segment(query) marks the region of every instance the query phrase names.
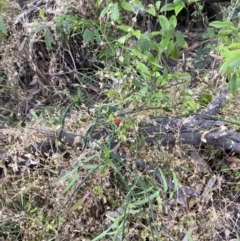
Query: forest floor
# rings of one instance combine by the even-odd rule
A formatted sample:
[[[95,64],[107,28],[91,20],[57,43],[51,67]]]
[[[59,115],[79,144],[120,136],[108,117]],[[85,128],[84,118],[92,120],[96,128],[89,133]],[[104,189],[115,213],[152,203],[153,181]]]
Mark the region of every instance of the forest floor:
[[[220,56],[211,52],[216,43],[212,38],[203,37],[207,30],[206,26],[186,28],[179,27],[183,33],[188,46],[187,50],[181,50],[178,58],[162,61],[177,75],[161,87],[157,98],[162,100],[153,107],[149,106],[146,85],[130,85],[132,80],[130,75],[121,83],[116,76],[132,65],[124,66],[113,65],[114,59],[99,63],[98,59],[89,60],[88,48],[101,50],[105,48],[98,43],[92,43],[83,47],[74,38],[66,44],[55,46],[53,40],[57,35],[56,30],[57,14],[66,11],[67,1],[33,1],[39,4],[39,9],[29,12],[31,8],[21,11],[16,2],[8,2],[1,14],[6,24],[9,37],[0,39],[0,210],[0,240],[80,240],[175,240],[182,241],[239,240],[240,226],[240,154],[231,153],[211,145],[204,144],[204,135],[202,145],[195,146],[178,143],[164,146],[158,141],[149,144],[139,132],[142,123],[149,124],[153,118],[172,118],[185,123],[214,101],[228,84],[228,79],[218,71],[222,60]],[[222,122],[221,128],[232,128],[238,130],[240,122],[239,94],[228,93],[223,106],[217,116]],[[16,23],[22,15],[28,11],[23,22]],[[81,12],[72,1],[75,15]],[[131,96],[137,90],[140,97]],[[181,198],[179,192],[187,189]],[[112,77],[113,70],[116,75]],[[49,50],[51,43],[53,48]]]

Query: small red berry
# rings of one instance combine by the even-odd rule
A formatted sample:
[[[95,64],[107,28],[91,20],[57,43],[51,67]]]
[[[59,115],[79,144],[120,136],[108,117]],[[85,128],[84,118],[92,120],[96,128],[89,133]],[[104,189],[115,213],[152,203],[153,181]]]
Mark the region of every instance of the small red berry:
[[[116,118],[115,121],[115,125],[118,126],[120,125],[121,121],[119,118]]]

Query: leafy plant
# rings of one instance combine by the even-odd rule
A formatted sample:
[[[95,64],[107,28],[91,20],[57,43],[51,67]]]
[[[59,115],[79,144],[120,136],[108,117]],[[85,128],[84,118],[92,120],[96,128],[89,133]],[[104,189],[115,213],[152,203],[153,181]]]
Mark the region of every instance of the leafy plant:
[[[79,18],[75,16],[67,14],[62,14],[58,16],[56,22],[56,31],[62,38],[65,42],[69,39],[70,35],[74,29],[74,27],[77,23],[79,20]]]
[[[64,42],[68,41],[70,37],[79,36],[84,40],[88,42],[92,43],[95,41],[100,44],[101,40],[100,34],[98,28],[94,27],[94,26],[93,22],[90,22],[82,18],[80,18],[71,14],[62,14],[58,16],[56,23],[56,31],[62,38]]]
[[[1,15],[0,17],[0,31],[6,38],[8,35],[8,34],[5,23]]]
[[[185,6],[182,1],[174,1],[174,3],[164,5],[161,9],[161,2],[157,1],[155,4],[151,4],[146,7],[139,1],[135,1],[129,2],[121,1],[118,3],[110,4],[103,9],[100,15],[100,19],[105,19],[101,23],[101,28],[102,40],[107,41],[103,46],[109,47],[108,43],[115,42],[111,46],[110,52],[105,49],[101,50],[100,55],[105,57],[106,60],[112,61],[113,65],[109,67],[109,73],[104,75],[113,80],[122,89],[121,94],[117,89],[108,91],[109,98],[116,98],[127,103],[131,103],[136,109],[140,107],[144,100],[145,104],[152,106],[158,106],[166,99],[164,94],[160,89],[164,86],[168,85],[172,79],[181,79],[186,74],[178,73],[171,74],[168,68],[164,63],[168,58],[178,58],[180,48],[186,48],[187,44],[182,33],[176,30],[177,24],[177,20],[176,16]],[[135,29],[134,24],[127,24],[126,20],[121,18],[120,11],[125,11],[136,14],[136,19],[139,14],[142,16],[148,16],[148,19],[154,19],[155,24],[145,32],[141,29]],[[109,21],[114,22],[114,27],[121,36],[115,40],[111,38],[111,35],[103,35],[106,33],[105,28],[110,28]],[[175,14],[168,18],[160,13],[174,10]],[[123,71],[115,71],[117,64]],[[157,29],[154,26],[159,26]]]
[[[239,68],[240,64],[240,37],[239,33],[240,27],[240,22],[236,27],[233,22],[227,20],[225,21],[217,21],[210,23],[210,27],[211,26],[219,30],[215,38],[221,40],[222,44],[217,48],[223,58],[223,62],[219,70],[221,72],[225,72],[228,76],[230,80],[230,86],[232,93],[236,93],[240,86],[239,75],[240,77],[240,72]]]
[[[38,24],[34,24],[32,28],[32,33],[36,33],[42,30],[46,31],[45,32],[44,36],[45,42],[46,45],[48,50],[52,49],[52,45],[53,39],[51,38],[53,38],[51,33],[49,29],[45,23],[36,23]]]
[[[0,236],[2,237],[6,236],[5,237],[12,235],[16,235],[20,233],[21,231],[19,223],[15,221],[11,220],[6,220],[2,222],[1,221],[0,228]]]

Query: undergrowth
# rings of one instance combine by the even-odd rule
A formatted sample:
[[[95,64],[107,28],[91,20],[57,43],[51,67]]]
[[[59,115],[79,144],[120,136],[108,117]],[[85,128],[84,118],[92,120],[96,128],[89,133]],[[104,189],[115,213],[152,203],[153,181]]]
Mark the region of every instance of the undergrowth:
[[[188,8],[182,0],[162,5],[160,1],[146,3],[136,0],[130,2],[97,1],[98,5],[90,1],[52,2],[33,12],[28,22],[23,18],[17,28],[7,15],[0,16],[0,30],[2,34],[1,61],[0,69],[4,74],[0,77],[1,99],[0,115],[2,128],[0,134],[1,181],[0,186],[0,239],[5,240],[168,240],[217,240],[221,237],[238,239],[239,224],[234,214],[239,208],[239,203],[230,201],[229,195],[239,195],[239,166],[233,166],[218,160],[224,158],[221,152],[207,147],[196,149],[190,146],[174,146],[164,147],[157,141],[152,144],[146,144],[144,137],[137,134],[142,123],[150,123],[153,117],[189,117],[207,106],[226,83],[227,75],[232,93],[236,95],[239,88],[238,18],[211,22],[205,33],[206,43],[201,39],[204,43],[191,55],[190,51],[194,41],[179,26],[180,14]],[[231,98],[223,111],[228,119],[237,124],[239,120],[238,100]],[[192,196],[181,199],[178,194],[181,187],[187,187]],[[195,24],[207,19],[198,7],[193,16],[201,16]],[[206,168],[201,170],[195,159],[194,152],[206,164]],[[17,6],[9,2],[8,11],[16,12]],[[63,137],[66,132],[74,134],[74,141]],[[157,180],[156,175],[161,175],[161,181]],[[197,199],[199,193],[205,193]]]

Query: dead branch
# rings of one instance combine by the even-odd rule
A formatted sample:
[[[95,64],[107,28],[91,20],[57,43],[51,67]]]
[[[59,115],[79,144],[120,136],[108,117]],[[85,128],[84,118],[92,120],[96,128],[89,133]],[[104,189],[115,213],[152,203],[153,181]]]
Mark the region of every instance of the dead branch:
[[[147,142],[156,143],[160,144],[164,146],[168,145],[183,144],[189,144],[194,146],[198,146],[202,144],[207,144],[212,145],[223,150],[227,150],[231,152],[240,153],[240,134],[233,129],[229,129],[225,125],[223,121],[219,121],[216,116],[222,108],[227,95],[229,93],[229,89],[225,88],[220,94],[207,108],[203,110],[197,115],[191,116],[187,118],[178,119],[168,118],[158,118],[152,120],[152,124],[148,124],[140,129],[139,133],[145,136]]]
[[[139,129],[139,135],[144,135],[146,142],[153,143],[157,143],[164,146],[168,145],[183,144],[189,144],[196,147],[203,144],[207,144],[212,145],[225,151],[240,153],[240,134],[233,129],[228,128],[223,121],[218,121],[216,116],[222,108],[227,95],[229,93],[229,89],[225,88],[215,100],[205,109],[201,111],[198,115],[194,115],[187,118],[159,118],[153,119],[151,124],[147,124]],[[96,141],[107,136],[107,133],[97,130],[87,137],[82,137],[74,133],[70,133],[63,130],[60,130],[56,132],[44,130],[38,130],[34,128],[28,127],[27,128],[36,130],[41,134],[53,137],[57,140],[61,141],[64,145],[81,148],[84,146],[89,139]]]
[[[16,17],[14,23],[15,25],[19,23],[24,19],[29,17],[32,13],[40,7],[46,4],[46,1],[42,0],[36,0],[31,3],[31,7],[26,5],[23,5],[22,1],[21,0],[19,4],[21,8],[24,8],[22,9],[26,11],[24,11]]]

